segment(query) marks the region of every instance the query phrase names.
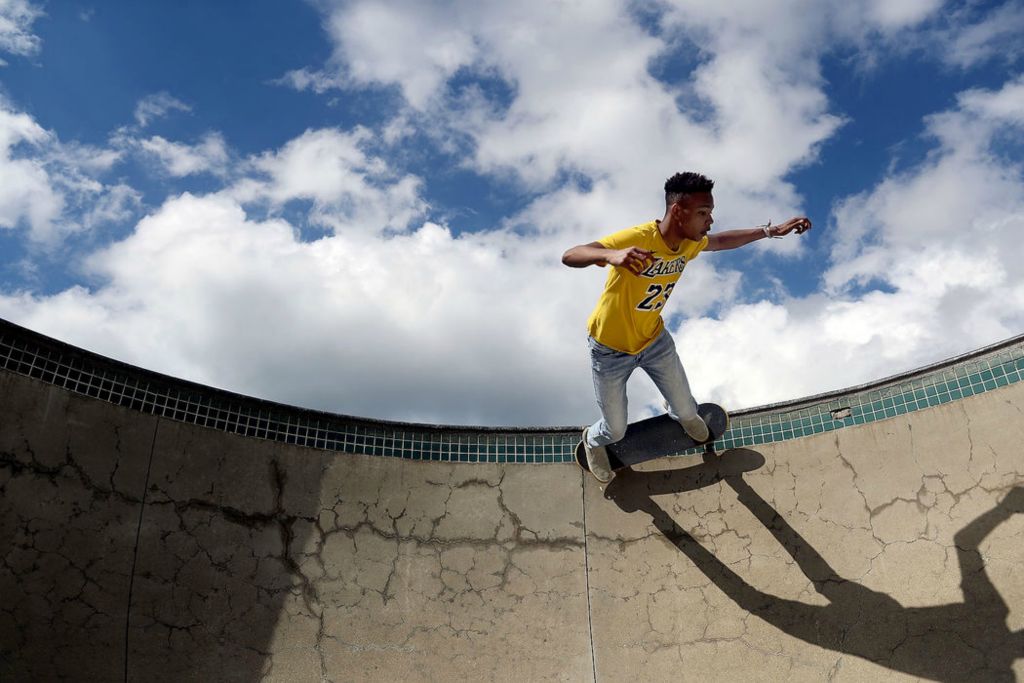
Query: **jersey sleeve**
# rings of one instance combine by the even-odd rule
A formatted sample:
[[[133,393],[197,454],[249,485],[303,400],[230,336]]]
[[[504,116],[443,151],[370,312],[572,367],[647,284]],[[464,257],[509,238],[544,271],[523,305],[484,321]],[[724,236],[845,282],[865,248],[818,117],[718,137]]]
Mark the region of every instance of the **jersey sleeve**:
[[[706,249],[709,243],[709,239],[707,235],[704,235],[700,241],[698,242],[691,255],[689,256],[689,260],[693,260],[702,252]]]
[[[624,249],[639,244],[642,240],[642,233],[634,227],[630,227],[616,232],[597,240],[604,247],[610,249]]]

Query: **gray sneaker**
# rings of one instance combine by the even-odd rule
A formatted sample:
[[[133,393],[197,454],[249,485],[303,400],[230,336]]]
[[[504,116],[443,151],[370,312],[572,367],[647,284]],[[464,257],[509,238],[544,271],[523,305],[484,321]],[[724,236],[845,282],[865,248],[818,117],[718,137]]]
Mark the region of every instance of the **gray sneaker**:
[[[710,432],[704,420],[697,415],[693,418],[688,420],[680,420],[680,423],[688,435],[698,443],[705,443],[710,437]]]
[[[611,480],[613,476],[606,449],[604,446],[594,447],[590,446],[587,440],[587,436],[588,428],[584,428],[582,435],[582,441],[587,459],[588,467],[592,473],[599,482],[605,483]]]

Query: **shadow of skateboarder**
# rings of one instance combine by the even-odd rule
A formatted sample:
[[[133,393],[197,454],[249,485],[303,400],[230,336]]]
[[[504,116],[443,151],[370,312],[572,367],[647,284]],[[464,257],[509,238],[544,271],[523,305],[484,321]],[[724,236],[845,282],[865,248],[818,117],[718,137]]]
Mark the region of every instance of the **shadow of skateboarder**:
[[[1013,487],[997,506],[974,519],[954,535],[964,602],[924,607],[905,607],[890,596],[840,576],[816,550],[742,478],[742,473],[756,468],[760,453],[738,448],[718,456],[709,451],[700,465],[675,471],[629,472],[613,481],[604,494],[627,512],[641,510],[650,515],[656,528],[697,566],[715,585],[743,609],[793,637],[824,648],[862,658],[897,671],[938,681],[1014,681],[1013,660],[1024,657],[1024,630],[1010,632],[1006,620],[1010,610],[988,576],[979,547],[987,535],[1013,515],[1024,512],[1024,487]],[[683,529],[653,500],[653,496],[692,490],[723,481],[735,491],[739,500],[783,547],[829,605],[814,605],[775,596],[754,588]]]

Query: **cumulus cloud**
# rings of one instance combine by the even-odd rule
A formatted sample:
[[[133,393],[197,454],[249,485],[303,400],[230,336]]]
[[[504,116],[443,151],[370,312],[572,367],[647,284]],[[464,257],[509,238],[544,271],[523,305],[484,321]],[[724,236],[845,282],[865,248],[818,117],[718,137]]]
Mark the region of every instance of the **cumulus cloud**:
[[[155,136],[137,141],[139,149],[156,159],[167,173],[176,177],[205,173],[221,174],[225,172],[229,156],[227,146],[222,136],[218,133],[208,133],[198,144],[190,145],[170,141],[160,136]]]
[[[334,57],[317,76],[320,87],[353,82],[397,87],[412,110],[430,114],[431,125],[450,129],[453,137],[469,135],[475,168],[489,174],[515,174],[531,186],[543,188],[568,170],[597,178],[610,177],[622,184],[655,166],[654,178],[665,175],[663,167],[694,165],[729,178],[747,196],[770,193],[769,201],[794,203],[780,177],[815,158],[818,145],[841,126],[841,118],[829,111],[818,66],[818,57],[837,42],[862,43],[870,33],[892,35],[918,24],[939,10],[940,0],[889,3],[873,0],[815,3],[790,1],[725,3],[676,0],[660,4],[655,25],[638,21],[629,4],[612,0],[573,5],[538,2],[511,3],[363,1],[328,4],[326,23],[335,47]],[[658,80],[651,74],[651,63],[675,52],[686,52],[695,69]],[[457,76],[467,73],[495,81],[503,96],[461,87]],[[652,178],[642,176],[634,187],[648,187]],[[444,124],[457,111],[456,126]]]
[[[55,134],[42,128],[32,117],[0,99],[0,229],[24,229],[31,247],[47,251],[55,250],[67,236],[92,230],[108,223],[126,220],[140,203],[140,194],[123,183],[108,184],[98,179],[120,161],[122,154],[120,150],[60,141]]]
[[[1003,136],[1024,134],[1024,80],[1017,79],[996,90],[972,90],[960,94],[956,108],[930,116],[925,123],[935,145],[923,163],[883,179],[877,186],[836,203],[834,245],[822,292],[811,297],[734,306],[718,319],[689,320],[677,332],[683,344],[703,360],[695,365],[695,383],[730,405],[756,405],[864,382],[948,357],[1012,336],[1024,327],[1024,183],[1022,164],[995,153]],[[731,368],[725,380],[714,372],[720,367]]]
[[[52,140],[50,135],[26,114],[13,111],[0,102],[0,228],[15,228],[26,224],[34,239],[41,241],[51,234],[55,222],[63,210],[64,198],[52,187],[50,176],[39,159],[20,153],[24,147],[37,151]]]
[[[141,220],[129,236],[87,258],[89,284],[46,297],[27,292],[0,295],[0,314],[57,337],[154,369],[237,391],[347,413],[410,420],[495,424],[583,422],[595,417],[583,326],[607,273],[601,269],[569,270],[557,261],[564,248],[660,215],[662,180],[678,169],[699,168],[716,178],[717,225],[725,229],[798,214],[802,198],[787,179],[793,170],[815,162],[822,143],[843,131],[843,114],[830,108],[820,57],[836,43],[859,49],[872,40],[895,41],[936,15],[940,2],[747,2],[729,5],[679,0],[639,18],[634,4],[604,0],[586,3],[356,2],[325,4],[325,24],[335,48],[330,62],[287,74],[290,85],[315,90],[392,87],[405,101],[380,128],[313,128],[277,147],[239,159],[216,137],[209,149],[125,130],[121,150],[147,150],[174,177],[226,165],[221,190],[202,195],[173,193]],[[690,266],[666,314],[699,397],[739,408],[858,383],[998,340],[1020,328],[1024,299],[1021,246],[1021,170],[996,144],[1020,132],[1020,79],[997,89],[964,91],[954,107],[923,122],[934,149],[923,161],[835,204],[826,264],[811,264],[802,239],[764,241],[746,251],[762,272],[797,260],[824,273],[820,291],[806,297],[750,293],[745,276],[709,252]],[[424,135],[477,174],[524,189],[531,199],[486,231],[457,234],[431,213],[424,179],[404,171],[387,156],[414,135]],[[47,134],[25,118],[8,121],[9,149],[40,144]],[[631,391],[634,418],[660,403],[650,382],[638,376]],[[98,213],[123,216],[135,206],[131,189],[124,185]],[[178,106],[165,99],[137,111],[138,128]],[[658,73],[658,61],[685,58],[687,68]],[[310,240],[308,223],[325,229]]]
[[[582,412],[591,399],[580,335],[569,333],[585,312],[586,278],[551,276],[550,255],[535,252],[529,241],[504,232],[455,237],[445,227],[428,222],[408,233],[370,239],[339,234],[311,242],[299,241],[293,226],[280,219],[251,219],[235,199],[222,194],[174,197],[141,222],[130,237],[92,255],[87,268],[101,285],[92,290],[73,288],[52,297],[0,296],[1,315],[122,359],[212,384],[339,411],[409,419],[500,423],[548,422],[552,414]]]
[[[112,170],[124,157],[124,151],[111,147],[100,147],[93,145],[87,145],[71,141],[54,146],[49,156],[53,160],[68,168],[78,169],[84,173],[92,175],[104,174]],[[56,142],[56,136],[51,137]]]
[[[871,0],[866,4],[867,16],[884,30],[898,29],[919,24],[932,15],[943,5],[943,0],[902,0],[895,2],[888,0]]]
[[[946,62],[961,68],[968,68],[992,59],[1002,60],[1014,64],[1024,53],[1024,6],[1011,0],[990,13],[975,18],[969,17],[969,9],[955,14],[954,27],[943,31],[937,36],[936,42],[942,45],[941,56]]]
[[[348,132],[335,129],[309,130],[286,144],[279,150],[258,155],[247,162],[252,174],[240,181],[229,192],[241,202],[264,202],[279,207],[297,199],[311,202],[311,222],[336,231],[355,231],[366,234],[404,230],[413,219],[423,214],[426,206],[419,193],[421,181],[412,176],[398,177],[381,158],[367,154],[364,148],[374,138],[367,129],[359,128]]]
[[[134,113],[135,125],[126,125],[115,130],[110,137],[111,150],[120,156],[129,154],[141,159],[158,173],[177,178],[206,174],[224,177],[230,174],[232,164],[231,151],[222,133],[215,131],[208,132],[195,142],[171,140],[161,135],[146,135],[145,130],[150,124],[174,111],[191,112],[193,107],[166,92],[159,92],[143,98],[137,103]]]
[[[611,0],[575,5],[545,3],[391,2],[336,3],[328,7],[326,22],[336,49],[319,82],[395,87],[405,98],[407,109],[396,113],[394,132],[406,132],[411,123],[466,156],[465,165],[487,176],[518,181],[563,216],[576,210],[574,205],[553,206],[548,196],[552,191],[571,201],[577,199],[560,186],[568,175],[609,186],[606,220],[590,229],[609,230],[650,207],[664,178],[680,168],[697,168],[729,182],[720,184],[720,224],[743,225],[799,211],[800,198],[784,176],[795,168],[814,161],[821,143],[840,127],[843,119],[830,111],[814,58],[822,48],[806,38],[828,23],[829,12],[803,3],[750,4],[749,11],[727,11],[704,3],[665,3],[654,26],[638,21],[629,4]],[[697,68],[664,80],[652,76],[651,63],[680,51],[690,51]],[[464,86],[466,73],[484,85]],[[678,36],[691,36],[693,44],[679,45]],[[798,251],[796,242],[772,248]]]
[[[506,7],[479,12],[467,4],[457,6],[461,34],[444,60],[427,59],[400,67],[387,61],[383,36],[404,35],[415,28],[429,32],[441,21],[420,3],[414,20],[403,3],[375,3],[370,15],[379,31],[361,33],[357,44],[344,27],[359,25],[363,5],[348,2],[330,14],[340,62],[366,82],[396,85],[412,107],[432,121],[457,107],[461,132],[470,134],[473,168],[494,175],[509,173],[542,190],[567,169],[590,176],[590,185],[552,188],[508,222],[539,229],[537,248],[551,250],[635,222],[641,205],[650,207],[659,179],[679,167],[696,166],[729,181],[717,190],[721,224],[749,224],[749,216],[778,216],[797,211],[800,199],[782,179],[794,168],[814,160],[818,145],[840,129],[843,119],[829,111],[818,60],[834,39],[864,48],[873,37],[891,43],[936,15],[942,3],[925,0],[914,3],[747,3],[744,8],[695,2],[671,2],[659,21],[664,35],[683,34],[700,50],[691,79],[678,84],[657,81],[649,74],[648,63],[674,46],[632,23],[616,3],[588,4],[585,17],[568,8]],[[985,226],[1003,226],[1005,237],[1015,229],[1015,170],[983,158],[983,149],[963,147],[967,140],[991,140],[996,131],[984,122],[993,110],[1014,111],[1013,85],[998,93],[962,95],[958,110],[932,118],[927,125],[940,144],[926,164],[836,205],[836,245],[819,296],[744,302],[740,275],[716,270],[712,254],[688,272],[686,311],[690,317],[674,326],[694,365],[695,385],[733,406],[747,406],[858,383],[957,353],[1013,333],[1020,289],[1005,277],[1012,270],[987,247],[959,257],[963,270],[943,276],[943,252],[920,243],[955,238],[958,230],[950,220],[955,183],[965,181],[983,203],[992,207]],[[511,101],[502,107],[487,100],[446,99],[449,79],[462,68],[498,75],[508,85]],[[988,286],[1007,293],[989,305],[967,305]],[[974,152],[977,164],[963,176],[953,157]],[[890,216],[883,240],[869,206]],[[808,357],[829,358],[828,383]],[[964,131],[960,143],[942,137],[943,126]],[[656,401],[650,386],[637,390],[640,403]],[[949,201],[932,201],[936,186]],[[700,316],[721,309],[715,318]]]
[[[1020,135],[1024,126],[1024,80],[1017,78],[996,91],[972,90],[959,94],[958,108],[930,116],[926,128],[937,144],[927,160],[910,171],[886,178],[875,190],[845,199],[837,208],[838,228],[833,256],[838,263],[826,274],[826,283],[833,289],[881,278],[892,280],[925,252],[935,249],[947,250],[946,239],[968,244],[972,256],[980,249],[994,248],[1003,253],[1019,240],[1010,239],[1012,227],[1021,216],[1021,165],[1000,158],[992,145],[1004,131]]]
[[[97,196],[92,198],[87,208],[84,208],[80,221],[83,229],[91,231],[103,226],[120,224],[128,221],[138,214],[142,207],[142,194],[134,188],[124,183],[118,183],[105,187]]]
[[[477,57],[477,46],[472,35],[460,27],[474,12],[472,3],[456,3],[454,7],[431,2],[411,2],[393,3],[357,2],[341,11],[333,13],[327,18],[327,29],[336,44],[333,66],[340,71],[338,81],[360,84],[377,83],[393,83],[398,85],[406,99],[413,107],[422,108],[441,86],[462,67],[474,62]],[[460,17],[463,21],[452,21],[453,14]]]
[[[44,13],[41,9],[27,0],[0,0],[0,50],[20,56],[31,56],[37,54],[41,48],[41,40],[32,31],[32,24]]]

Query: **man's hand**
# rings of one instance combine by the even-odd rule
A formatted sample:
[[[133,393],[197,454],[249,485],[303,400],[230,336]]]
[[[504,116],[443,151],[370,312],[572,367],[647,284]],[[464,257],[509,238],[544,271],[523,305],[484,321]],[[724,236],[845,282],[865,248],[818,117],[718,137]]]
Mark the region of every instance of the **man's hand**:
[[[625,268],[636,274],[640,274],[649,263],[653,261],[653,256],[652,252],[634,246],[626,249],[612,251],[605,259],[611,265]]]
[[[642,272],[646,266],[654,261],[653,252],[635,246],[620,250],[613,250],[605,247],[598,242],[593,242],[588,244],[575,246],[566,251],[562,257],[562,263],[567,266],[579,268],[594,265],[603,266],[607,264],[624,268],[635,274]]]
[[[811,229],[812,224],[809,218],[805,217],[794,217],[781,224],[769,227],[769,230],[772,236],[779,237],[786,235],[795,230],[798,235]]]

